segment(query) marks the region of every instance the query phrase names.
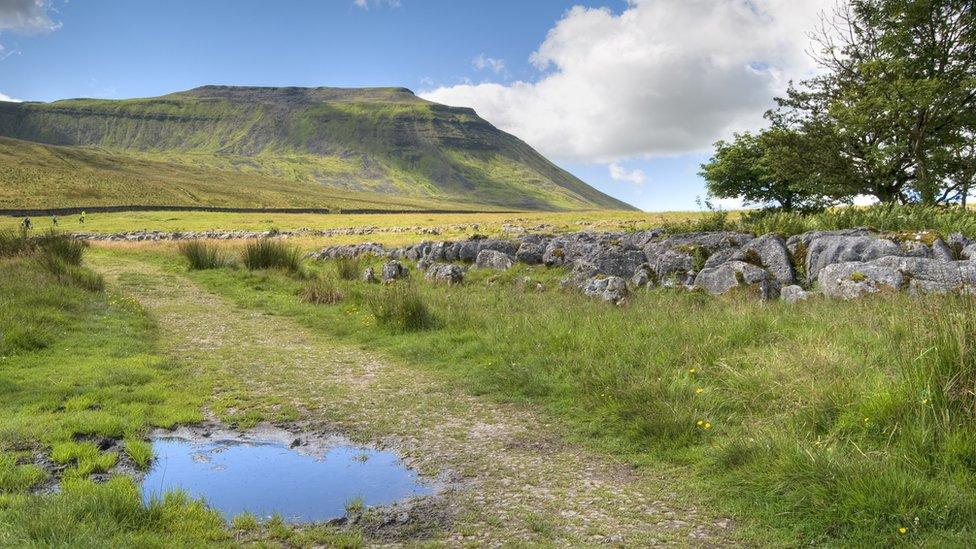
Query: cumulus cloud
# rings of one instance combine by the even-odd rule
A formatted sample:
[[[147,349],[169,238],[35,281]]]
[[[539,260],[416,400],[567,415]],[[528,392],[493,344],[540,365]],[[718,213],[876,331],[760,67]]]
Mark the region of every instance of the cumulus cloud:
[[[0,93],[0,101],[9,102],[23,102],[19,99],[17,99],[9,96],[3,93]]]
[[[643,170],[637,169],[629,170],[615,162],[608,166],[611,179],[618,181],[631,183],[635,185],[641,185],[645,183],[647,178]]]
[[[497,75],[498,74],[502,74],[506,72],[506,65],[504,60],[486,56],[483,52],[473,59],[472,64],[477,70],[489,70]]]
[[[809,75],[815,68],[805,50],[809,45],[807,34],[816,24],[819,13],[833,6],[834,0],[631,0],[622,12],[576,6],[563,15],[529,59],[539,71],[537,80],[445,86],[421,93],[426,99],[451,105],[472,107],[489,121],[518,136],[548,154],[562,160],[611,162],[620,159],[701,151],[733,131],[760,126],[763,112],[772,106],[772,97],[785,89],[787,81]]]

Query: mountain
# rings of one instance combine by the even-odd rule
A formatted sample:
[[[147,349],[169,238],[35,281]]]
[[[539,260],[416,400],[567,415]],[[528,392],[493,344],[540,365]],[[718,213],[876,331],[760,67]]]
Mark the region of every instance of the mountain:
[[[0,157],[11,160],[0,167],[0,202],[5,205],[22,200],[41,207],[37,193],[23,192],[29,185],[40,190],[44,200],[70,201],[79,204],[146,204],[236,206],[313,206],[328,203],[324,196],[340,197],[353,196],[368,202],[428,201],[434,209],[450,203],[514,209],[628,209],[632,207],[592,188],[546,159],[521,140],[492,126],[471,109],[446,106],[422,100],[405,88],[339,89],[206,86],[154,98],[122,100],[69,99],[47,103],[0,103],[0,138]],[[43,192],[47,181],[63,189],[57,193]],[[69,164],[35,161],[31,158],[66,159]]]

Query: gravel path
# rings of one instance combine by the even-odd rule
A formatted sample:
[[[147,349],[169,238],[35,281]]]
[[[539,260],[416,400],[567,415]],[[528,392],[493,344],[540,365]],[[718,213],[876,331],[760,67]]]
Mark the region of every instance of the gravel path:
[[[487,398],[467,395],[434,374],[334,341],[291,320],[244,309],[206,291],[185,277],[148,263],[98,254],[91,260],[113,286],[142,304],[158,322],[164,347],[196,372],[187,383],[210,383],[213,387],[212,412],[219,418],[257,412],[268,418],[290,418],[306,428],[339,431],[355,439],[397,449],[410,465],[444,482],[438,526],[431,539],[401,538],[395,544],[414,545],[424,541],[454,546],[496,546],[523,543],[546,546],[642,545],[716,546],[730,544],[732,533],[727,520],[717,520],[698,511],[670,487],[683,473],[649,466],[638,470],[568,442],[557,425],[547,423],[528,407],[497,403]]]

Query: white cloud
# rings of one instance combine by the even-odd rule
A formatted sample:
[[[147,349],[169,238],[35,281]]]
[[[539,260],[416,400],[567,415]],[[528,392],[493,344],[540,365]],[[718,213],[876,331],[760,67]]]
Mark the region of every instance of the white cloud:
[[[52,8],[48,0],[0,0],[0,30],[16,30],[22,32],[45,32],[55,30],[61,25],[53,21],[50,16]]]
[[[504,60],[486,56],[483,52],[472,60],[472,65],[479,70],[489,70],[493,72],[497,75],[506,73],[506,65]]]
[[[0,93],[0,101],[9,102],[22,102],[22,100],[14,98],[2,93]]]
[[[541,74],[534,82],[464,84],[442,87],[421,93],[431,101],[474,108],[489,121],[529,142],[546,154],[562,160],[611,162],[620,159],[708,150],[712,142],[735,131],[760,126],[762,113],[772,105],[772,97],[783,91],[788,80],[804,77],[816,69],[804,51],[809,46],[806,34],[816,26],[818,12],[830,8],[835,0],[631,0],[623,13],[577,6],[567,11],[530,58]]]
[[[645,183],[647,178],[643,170],[637,169],[629,170],[617,163],[611,163],[608,167],[610,176],[613,180],[631,183],[635,185],[641,185]]]
[[[62,25],[52,20],[51,15],[54,10],[49,0],[0,0],[0,34],[4,31],[12,31],[24,34],[32,34],[55,31]],[[8,50],[0,43],[0,61],[20,51],[17,50]]]
[[[401,4],[400,0],[353,0],[353,5],[359,8],[366,10],[370,9],[372,7],[382,7],[384,6],[392,8],[399,8]]]

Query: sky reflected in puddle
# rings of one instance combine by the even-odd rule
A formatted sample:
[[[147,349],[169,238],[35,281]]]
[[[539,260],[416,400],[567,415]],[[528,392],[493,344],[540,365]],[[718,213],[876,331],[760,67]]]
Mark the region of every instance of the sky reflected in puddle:
[[[245,510],[263,518],[279,512],[286,520],[297,522],[323,521],[343,516],[348,503],[359,497],[366,506],[388,505],[410,497],[432,494],[434,490],[420,481],[415,472],[405,467],[395,453],[346,444],[328,446],[317,452],[301,447],[293,449],[283,442],[227,438],[190,440],[183,438],[161,436],[153,440],[155,461],[142,482],[144,500],[160,497],[167,491],[180,488],[195,498],[199,498],[229,519]]]

